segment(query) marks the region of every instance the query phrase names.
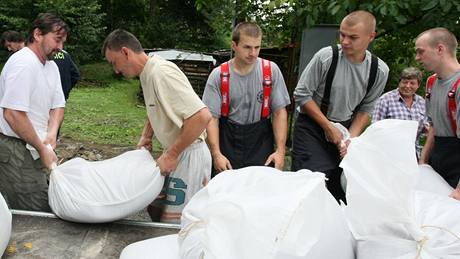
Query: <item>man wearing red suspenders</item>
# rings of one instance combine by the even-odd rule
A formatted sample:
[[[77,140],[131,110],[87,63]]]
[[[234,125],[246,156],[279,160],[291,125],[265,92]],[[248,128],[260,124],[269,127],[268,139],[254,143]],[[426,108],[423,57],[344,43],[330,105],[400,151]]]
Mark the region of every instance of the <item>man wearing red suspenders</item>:
[[[235,57],[229,61],[214,69],[208,79],[203,96],[203,101],[208,107],[212,114],[213,118],[207,128],[208,136],[207,140],[210,147],[215,169],[220,172],[225,170],[257,165],[272,165],[281,170],[284,164],[285,146],[287,131],[287,112],[285,107],[291,103],[282,74],[276,64],[258,57],[261,45],[262,33],[259,26],[251,22],[243,22],[236,26],[232,35],[232,48],[235,53]]]
[[[426,95],[427,115],[431,124],[426,143],[423,149],[419,164],[428,163],[455,189],[451,196],[460,200],[460,151],[459,112],[458,112],[460,97],[458,86],[460,82],[460,65],[456,57],[456,51],[458,44],[456,38],[451,32],[444,28],[433,28],[422,33],[417,37],[415,45],[416,49],[416,60],[422,64],[427,70],[436,73],[428,78]]]

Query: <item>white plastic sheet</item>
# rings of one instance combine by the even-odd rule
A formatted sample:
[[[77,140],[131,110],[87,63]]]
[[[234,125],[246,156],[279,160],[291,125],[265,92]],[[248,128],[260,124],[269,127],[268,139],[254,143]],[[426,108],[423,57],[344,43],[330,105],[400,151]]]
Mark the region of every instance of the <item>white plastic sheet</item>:
[[[55,214],[63,219],[76,222],[95,223],[108,222],[121,219],[142,209],[152,202],[162,189],[164,179],[149,152],[145,150],[130,151],[108,160],[92,162],[79,158],[72,159],[54,169],[51,174],[48,194],[50,206]]]
[[[179,234],[181,258],[186,259],[202,258],[207,259],[247,259],[262,258],[266,259],[337,258],[347,259],[354,258],[351,236],[339,205],[325,187],[324,174],[303,170],[296,172],[283,172],[267,167],[248,167],[243,169],[226,171],[213,178],[206,187],[199,191],[191,200],[185,208],[182,215],[182,229]]]
[[[357,241],[357,257],[365,259],[410,258],[460,258],[460,207],[460,202],[432,192],[418,191],[420,173],[415,156],[414,143],[417,126],[417,122],[396,120],[383,120],[371,125],[360,137],[352,140],[347,153],[341,164],[347,179],[347,200],[348,204],[345,211],[353,234]]]
[[[0,257],[4,252],[5,250],[8,245],[11,234],[12,224],[12,215],[2,195],[0,193]]]
[[[415,188],[418,190],[435,193],[444,196],[448,196],[452,193],[453,189],[430,165],[424,164],[419,166],[419,173],[418,182]]]
[[[129,245],[123,249],[120,255],[120,259],[180,259],[179,255],[179,251],[178,240],[177,234],[174,234],[145,240],[134,243]]]

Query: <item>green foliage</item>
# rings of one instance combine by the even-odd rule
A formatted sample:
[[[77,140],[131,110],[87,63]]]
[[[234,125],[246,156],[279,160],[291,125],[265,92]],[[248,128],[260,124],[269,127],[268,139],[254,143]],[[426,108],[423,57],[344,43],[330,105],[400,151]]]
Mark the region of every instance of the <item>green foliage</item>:
[[[84,63],[95,59],[99,59],[100,55],[98,50],[104,28],[102,25],[102,20],[104,16],[100,11],[100,6],[96,0],[23,0],[19,1],[0,1],[0,17],[1,31],[10,30],[15,30],[27,35],[33,21],[40,12],[52,12],[57,14],[70,26],[71,32],[65,47],[77,63]]]
[[[94,0],[42,0],[36,2],[35,5],[39,12],[51,12],[55,13],[60,17],[65,20],[71,29],[68,40],[65,47],[69,53],[73,56],[77,63],[86,63],[100,58],[99,51],[103,33],[105,29],[102,25],[104,14],[100,13],[100,5]]]
[[[24,0],[22,1],[0,1],[0,25],[1,23],[0,31],[15,30],[21,32],[25,35],[28,31],[31,19],[30,17],[36,17],[36,11],[33,4],[35,2],[32,0]]]
[[[396,87],[400,71],[405,67],[417,65],[414,59],[414,39],[424,30],[435,27],[446,27],[456,35],[460,35],[459,17],[460,9],[460,2],[455,0],[429,0],[411,1],[389,0],[382,1],[362,0],[279,0],[261,1],[235,0],[231,1],[203,0],[196,0],[196,7],[200,10],[213,11],[211,23],[226,24],[221,20],[229,14],[218,12],[226,9],[225,5],[235,8],[237,4],[245,8],[241,11],[246,13],[245,17],[255,20],[262,28],[264,32],[264,44],[272,46],[282,46],[287,43],[295,43],[299,46],[301,33],[304,28],[310,27],[320,24],[338,24],[349,13],[356,10],[367,10],[374,14],[377,20],[377,37],[373,45],[373,52],[388,64],[390,68],[390,75],[386,90]],[[233,18],[236,13],[232,12]]]
[[[138,37],[144,48],[173,48],[198,50],[209,50],[222,45],[222,38],[216,30],[208,25],[205,21],[205,17],[195,9],[195,0],[148,1],[138,0],[131,1],[115,0],[101,0],[102,4],[102,8],[107,14],[106,24],[108,33],[114,29],[121,28],[128,30]]]
[[[77,86],[78,87],[106,87],[110,85],[108,84],[114,83],[123,79],[119,76],[115,74],[111,66],[106,62],[96,63],[83,65],[79,67],[81,79]]]

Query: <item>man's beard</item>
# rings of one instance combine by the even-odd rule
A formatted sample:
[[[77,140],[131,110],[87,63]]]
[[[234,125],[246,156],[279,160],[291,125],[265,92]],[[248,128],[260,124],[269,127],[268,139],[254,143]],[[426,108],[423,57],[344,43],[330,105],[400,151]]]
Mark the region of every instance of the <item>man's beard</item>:
[[[47,55],[47,59],[49,60],[53,60],[55,56],[59,51],[60,50],[53,50],[52,52]]]

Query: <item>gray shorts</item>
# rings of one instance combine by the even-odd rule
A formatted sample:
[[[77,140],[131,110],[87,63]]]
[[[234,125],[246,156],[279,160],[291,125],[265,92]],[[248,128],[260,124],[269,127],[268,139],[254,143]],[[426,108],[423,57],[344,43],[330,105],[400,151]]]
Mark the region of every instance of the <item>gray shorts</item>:
[[[157,200],[151,205],[156,206],[161,206],[163,210],[161,217],[161,222],[176,223],[180,223],[181,213],[185,206],[193,196],[196,193],[206,185],[210,179],[211,174],[212,160],[210,152],[208,147],[204,141],[201,141],[193,144],[183,151],[180,157],[178,166],[165,180],[165,184],[162,192]]]
[[[25,142],[16,138],[6,136],[0,133],[0,191],[11,209],[29,210],[36,211],[51,212],[48,202],[48,188],[46,171],[43,166],[40,159],[33,160],[29,150],[25,146]]]

